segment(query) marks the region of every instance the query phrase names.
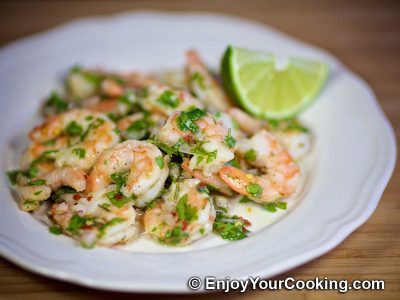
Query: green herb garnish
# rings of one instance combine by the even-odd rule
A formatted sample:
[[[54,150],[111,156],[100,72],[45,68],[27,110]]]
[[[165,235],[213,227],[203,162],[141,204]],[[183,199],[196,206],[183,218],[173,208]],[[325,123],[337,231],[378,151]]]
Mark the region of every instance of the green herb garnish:
[[[160,156],[156,158],[156,162],[160,168],[161,169],[165,168],[164,167],[164,161],[162,157],[163,156]]]
[[[245,159],[249,161],[255,161],[257,157],[257,152],[253,149],[249,149],[249,150],[245,152]]]
[[[172,92],[168,90],[166,90],[158,97],[156,101],[164,105],[165,106],[173,108],[177,108],[178,107],[180,102],[176,95]]]
[[[168,244],[173,246],[178,244],[182,242],[181,241],[189,236],[190,235],[186,232],[184,232],[180,226],[175,226],[172,230],[168,230],[166,233],[164,238],[161,238],[159,239],[160,243]]]
[[[84,158],[86,154],[86,150],[82,148],[76,148],[72,150],[73,154],[77,155],[80,159],[83,159]]]
[[[59,113],[67,111],[68,107],[68,102],[64,100],[59,96],[57,92],[53,91],[51,94],[51,95],[47,100],[45,104],[45,107],[48,108],[52,108],[57,113]]]
[[[256,198],[259,198],[261,195],[263,191],[260,185],[254,183],[250,183],[246,188],[246,191],[252,196]]]
[[[39,186],[47,184],[45,183],[47,182],[43,179],[39,179],[35,180],[32,181],[30,179],[28,182],[28,185],[33,186]]]
[[[55,234],[53,235],[58,235],[62,234],[62,230],[61,227],[57,226],[50,226],[48,229],[50,233]]]
[[[228,129],[228,134],[225,139],[225,143],[229,148],[233,148],[236,144],[236,139],[232,137],[231,132],[231,128]]]
[[[206,112],[198,108],[195,108],[187,112],[182,112],[178,118],[177,119],[177,124],[179,129],[183,131],[190,131],[196,134],[199,129],[199,126],[194,122],[206,115]]]
[[[83,218],[78,215],[73,215],[73,216],[71,219],[68,228],[66,229],[72,233],[70,234],[77,234],[79,230],[80,229],[86,225],[86,218]]]
[[[178,214],[179,220],[185,220],[189,222],[189,223],[192,221],[197,220],[198,216],[198,209],[192,206],[187,203],[188,196],[186,194],[180,198],[177,203],[176,208]]]
[[[82,134],[83,130],[82,126],[80,125],[75,121],[70,121],[65,129],[65,132],[70,136],[78,136]]]
[[[67,186],[63,186],[59,188],[54,192],[52,193],[49,199],[54,202],[58,202],[60,199],[61,195],[66,194],[73,194],[77,193],[77,191],[71,187]]]
[[[233,241],[242,239],[247,237],[247,232],[249,232],[246,227],[245,221],[241,218],[237,216],[229,216],[217,210],[216,218],[213,224],[213,231],[218,234],[224,239]]]

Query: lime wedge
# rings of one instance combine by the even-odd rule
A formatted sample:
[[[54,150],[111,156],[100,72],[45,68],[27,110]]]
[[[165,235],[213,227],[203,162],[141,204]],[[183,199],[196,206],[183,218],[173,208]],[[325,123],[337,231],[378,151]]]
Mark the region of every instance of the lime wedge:
[[[295,58],[278,59],[275,55],[268,53],[238,48],[230,46],[225,52],[222,60],[221,69],[222,78],[225,86],[237,103],[248,112],[259,117],[270,119],[285,119],[294,117],[312,103],[323,86],[328,76],[328,65],[318,61]]]

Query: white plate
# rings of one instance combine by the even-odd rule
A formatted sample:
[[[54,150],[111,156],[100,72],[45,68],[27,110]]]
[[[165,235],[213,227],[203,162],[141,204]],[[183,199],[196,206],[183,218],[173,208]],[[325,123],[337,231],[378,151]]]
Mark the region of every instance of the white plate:
[[[378,105],[373,93],[367,85],[328,54],[259,24],[224,16],[205,14],[182,14],[139,12],[104,18],[80,20],[41,34],[14,43],[0,50],[0,88],[2,92],[0,114],[2,171],[14,169],[21,149],[27,143],[25,135],[36,120],[40,100],[59,84],[64,73],[72,64],[97,65],[119,70],[139,69],[143,70],[180,67],[183,62],[183,52],[189,48],[197,48],[211,66],[217,68],[220,57],[228,44],[303,57],[321,59],[332,66],[332,75],[317,102],[301,116],[310,125],[316,136],[314,150],[302,167],[305,174],[303,184],[296,196],[290,200],[291,208],[288,215],[273,226],[257,230],[252,237],[233,243],[226,243],[214,236],[182,250],[158,247],[146,241],[127,247],[129,251],[99,248],[88,250],[77,247],[70,238],[50,235],[46,227],[29,214],[19,211],[6,182],[6,176],[2,173],[0,221],[0,250],[2,255],[17,264],[43,275],[97,288],[122,291],[163,292],[188,292],[187,279],[192,275],[240,278],[255,276],[269,277],[295,267],[319,256],[336,246],[367,219],[374,210],[394,168],[396,152],[395,140],[391,127]],[[262,212],[265,217],[260,226],[273,221],[270,213]]]

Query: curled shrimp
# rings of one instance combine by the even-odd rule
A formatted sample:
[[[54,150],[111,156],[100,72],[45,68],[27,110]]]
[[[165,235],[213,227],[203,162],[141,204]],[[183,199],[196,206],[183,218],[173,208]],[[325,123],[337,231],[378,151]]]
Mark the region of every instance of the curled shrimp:
[[[137,215],[133,207],[129,203],[119,206],[115,206],[105,195],[109,192],[112,187],[89,194],[84,198],[80,194],[76,194],[62,202],[53,204],[51,208],[51,216],[53,220],[64,232],[80,242],[83,246],[91,248],[96,245],[105,246],[110,246],[127,243],[138,237],[139,230],[138,228]]]
[[[22,210],[27,211],[33,211],[39,208],[41,202],[48,199],[51,195],[51,192],[56,190],[62,186],[69,186],[79,192],[84,191],[86,187],[86,173],[80,168],[62,167],[61,168],[57,168],[46,174],[28,180],[26,177],[22,176],[18,177],[18,184],[17,189],[20,195],[20,205]]]
[[[220,85],[213,76],[208,70],[204,63],[197,52],[193,50],[186,52],[186,73],[188,78],[189,84],[191,90],[201,101],[205,103],[208,107],[217,111],[225,111],[233,105],[231,103]]]
[[[169,116],[174,112],[178,110],[182,111],[191,108],[196,107],[201,108],[205,106],[202,103],[191,95],[188,91],[183,90],[179,90],[173,89],[166,85],[161,83],[155,83],[147,87],[145,96],[138,101],[144,109],[148,111],[165,117],[165,118]]]
[[[252,199],[257,202],[271,202],[290,195],[295,191],[300,175],[300,169],[287,151],[273,135],[265,130],[262,130],[249,139],[240,141],[238,145],[237,152],[241,155],[247,158],[248,163],[262,170],[263,175],[259,176],[254,175],[230,166],[226,166],[222,167],[219,173],[222,179],[235,191]]]
[[[184,141],[184,144],[180,146],[180,151],[193,156],[189,163],[189,170],[202,169],[206,177],[216,173],[223,164],[233,159],[234,155],[234,148],[227,145],[226,140],[228,132],[221,124],[216,121],[212,115],[198,109],[187,112],[176,112],[171,115],[164,126],[159,131],[157,137],[158,140],[172,147]]]
[[[210,196],[205,192],[201,190],[200,180],[196,179],[187,179],[180,182],[174,183],[171,186],[166,200],[156,202],[154,206],[146,210],[143,218],[145,233],[154,239],[163,244],[175,246],[182,246],[187,245],[205,236],[212,231],[213,223],[215,219],[215,210],[210,200]]]
[[[30,139],[35,142],[48,142],[67,137],[68,143],[70,146],[62,148],[51,154],[56,167],[68,166],[77,167],[87,170],[91,168],[95,160],[100,153],[116,144],[119,140],[119,136],[115,131],[115,124],[111,121],[103,114],[84,109],[75,109],[50,118],[46,122],[32,130],[29,135]]]
[[[169,172],[168,170],[169,156],[163,157],[161,151],[154,145],[146,141],[127,140],[103,152],[96,161],[89,176],[87,190],[89,192],[95,192],[108,186],[114,181],[113,174],[117,174],[121,177],[124,173],[129,172],[122,180],[119,192],[126,197],[134,198],[136,206],[142,207],[152,200],[156,198],[162,189]]]
[[[46,159],[49,155],[56,152],[60,149],[68,147],[68,141],[67,137],[61,137],[56,139],[49,142],[33,141],[29,145],[22,155],[20,161],[20,170],[28,170],[34,163],[38,175],[46,173],[52,171],[55,167],[54,162],[50,159]]]

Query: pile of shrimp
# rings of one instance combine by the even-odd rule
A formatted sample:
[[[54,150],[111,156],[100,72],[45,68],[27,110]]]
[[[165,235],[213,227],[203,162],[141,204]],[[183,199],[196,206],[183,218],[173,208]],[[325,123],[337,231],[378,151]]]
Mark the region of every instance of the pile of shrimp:
[[[299,182],[300,170],[298,163],[310,150],[310,132],[298,120],[280,121],[259,120],[235,106],[223,89],[217,77],[209,71],[197,52],[188,50],[184,70],[157,73],[111,73],[98,69],[71,68],[66,78],[64,91],[52,93],[42,107],[44,121],[28,133],[30,143],[22,155],[19,170],[8,173],[19,196],[19,204],[22,211],[33,212],[44,208],[50,224],[48,229],[55,234],[65,233],[89,249],[97,245],[108,247],[129,243],[142,236],[167,246],[184,246],[203,238],[213,232],[225,239],[234,240],[245,237],[251,223],[240,216],[229,216],[229,203],[240,196],[260,204],[275,203],[293,194]]]

